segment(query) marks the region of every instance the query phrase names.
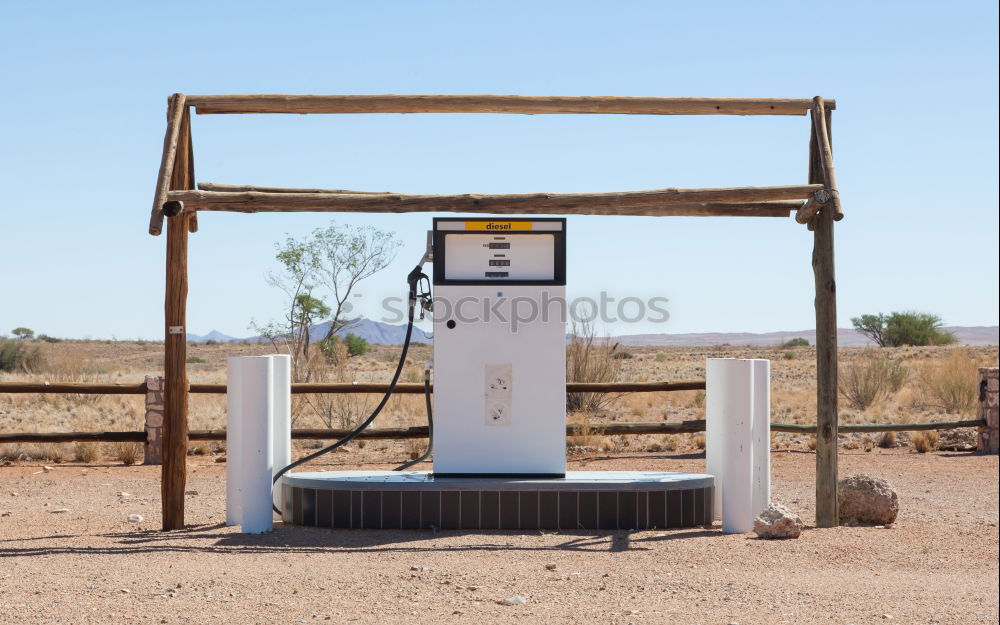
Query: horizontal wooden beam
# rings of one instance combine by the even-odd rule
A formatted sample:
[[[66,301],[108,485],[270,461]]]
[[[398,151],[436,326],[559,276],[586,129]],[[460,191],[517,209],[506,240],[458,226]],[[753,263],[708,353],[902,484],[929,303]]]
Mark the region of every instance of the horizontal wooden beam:
[[[814,194],[796,211],[795,220],[799,223],[804,224],[808,224],[830,199],[831,197],[828,191],[821,189]]]
[[[187,102],[200,114],[250,114],[255,113],[312,114],[426,113],[570,114],[687,115],[805,115],[814,102],[808,98],[668,98],[646,97],[585,97],[494,95],[261,95],[219,95],[187,96]],[[833,109],[836,105],[835,100],[825,100],[826,108]]]
[[[145,431],[104,431],[100,432],[63,432],[31,433],[0,433],[0,444],[5,443],[59,443],[83,441],[102,442],[144,442],[148,439]]]
[[[391,192],[379,192],[335,189],[301,188],[288,188],[267,186],[239,185],[224,184],[207,182],[197,184],[199,190],[214,192],[252,192],[275,193],[315,193],[338,194],[384,195],[391,195]]]
[[[392,194],[221,192],[186,190],[170,191],[167,199],[183,204],[185,210],[203,211],[260,212],[365,212],[376,213],[443,212],[503,214],[564,214],[680,216],[725,215],[778,215],[798,209],[808,197],[824,187],[818,184],[704,189],[666,189],[605,193],[545,193],[489,195],[414,195]],[[770,204],[774,201],[793,201],[790,203]]]
[[[566,425],[566,436],[576,436],[590,434],[598,436],[697,433],[705,431],[706,422],[702,419],[678,422],[592,423],[585,426],[570,424]],[[140,431],[130,432],[120,432],[4,433],[0,433],[0,443],[57,443],[81,441],[110,442],[145,442],[146,434]],[[853,424],[839,426],[839,432],[927,431],[986,426],[985,419],[948,422],[874,424]],[[364,439],[406,439],[425,438],[429,435],[426,425],[404,428],[371,428],[362,432],[358,437]],[[292,439],[333,440],[342,438],[350,431],[327,429],[294,429],[292,433]],[[771,431],[798,434],[815,434],[816,425],[771,423]],[[225,429],[215,430],[191,430],[188,434],[189,440],[226,440]]]
[[[0,382],[0,393],[83,394],[145,394],[146,383],[126,384]],[[663,392],[705,389],[705,380],[688,380],[684,381],[656,382],[566,383],[567,392]],[[384,383],[353,384],[349,383],[293,383],[290,390],[294,394],[321,393],[336,394],[381,394],[387,392],[388,384]],[[227,384],[189,384],[189,392],[201,394],[227,394]],[[393,392],[403,394],[420,394],[424,392],[424,385],[420,383],[398,383]]]
[[[985,420],[967,420],[948,422],[902,423],[839,424],[837,429],[838,433],[867,433],[942,430],[969,427],[980,427],[985,425]],[[816,425],[780,424],[771,423],[771,431],[803,434],[816,433],[817,429]]]
[[[72,383],[24,382],[0,382],[0,393],[31,393],[52,394],[56,393],[79,394],[133,394],[140,395],[146,393],[146,383],[122,384]]]
[[[664,392],[694,390],[705,390],[705,380],[691,380],[687,381],[631,383],[566,383],[566,392]],[[323,393],[335,394],[350,393],[367,393],[378,394],[387,392],[388,385],[384,383],[353,384],[349,383],[293,383],[290,390],[294,394]],[[190,393],[226,394],[226,384],[191,384]],[[398,383],[393,393],[406,394],[424,394],[424,385],[420,383]]]

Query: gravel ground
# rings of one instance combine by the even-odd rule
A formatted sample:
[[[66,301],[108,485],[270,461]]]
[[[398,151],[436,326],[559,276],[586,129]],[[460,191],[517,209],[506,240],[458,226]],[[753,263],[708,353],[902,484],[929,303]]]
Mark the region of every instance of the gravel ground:
[[[186,531],[160,533],[158,468],[64,464],[47,471],[33,462],[0,467],[0,623],[316,623],[719,623],[998,623],[998,457],[955,453],[918,454],[877,449],[871,453],[847,452],[841,456],[841,475],[864,472],[887,478],[900,494],[900,517],[891,528],[807,529],[797,541],[764,541],[752,535],[723,535],[718,527],[656,532],[354,531],[282,527],[264,536],[242,535],[224,525],[224,466],[207,457],[191,457]],[[773,455],[773,496],[812,522],[814,454],[776,450]],[[704,471],[704,456],[639,454],[574,460],[570,468]],[[358,463],[357,454],[339,454],[336,461]],[[503,599],[524,597],[524,605],[503,605]],[[142,522],[128,522],[130,513],[144,516]],[[336,464],[328,468],[358,468],[358,464]],[[367,461],[364,468],[385,468]]]

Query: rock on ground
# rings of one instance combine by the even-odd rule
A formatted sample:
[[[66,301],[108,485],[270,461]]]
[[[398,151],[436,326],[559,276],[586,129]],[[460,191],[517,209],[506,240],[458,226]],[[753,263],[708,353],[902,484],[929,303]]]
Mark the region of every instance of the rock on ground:
[[[893,523],[897,516],[899,507],[897,494],[888,481],[884,479],[865,474],[857,474],[838,481],[838,496],[840,525],[870,524],[877,525],[888,525]]]
[[[938,444],[938,450],[957,451],[972,451],[977,449],[976,431],[971,428],[963,428],[959,429],[941,431]]]
[[[800,517],[780,504],[771,503],[763,512],[754,519],[754,531],[759,537],[768,539],[783,538],[799,538],[804,525]]]

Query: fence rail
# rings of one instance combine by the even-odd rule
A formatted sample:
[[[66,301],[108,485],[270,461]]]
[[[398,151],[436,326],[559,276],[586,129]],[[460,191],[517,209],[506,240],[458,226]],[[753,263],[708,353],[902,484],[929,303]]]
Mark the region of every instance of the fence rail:
[[[584,426],[570,424],[566,426],[566,436],[593,434],[601,436],[614,435],[674,434],[705,432],[705,420],[674,422],[601,423]],[[148,391],[145,382],[128,384],[96,383],[0,382],[0,393],[91,394],[126,394],[143,395]],[[103,442],[146,442],[147,434],[143,431],[104,431],[97,432],[0,433],[0,443],[56,443],[86,441]],[[705,390],[705,380],[664,382],[566,383],[567,393],[619,393]],[[838,426],[838,433],[938,430],[986,426],[985,419],[946,422],[847,424]],[[321,393],[341,394],[348,393],[385,393],[388,389],[388,383],[293,383],[290,390],[294,394]],[[415,439],[428,437],[428,429],[425,425],[405,428],[366,429],[358,438],[367,439]],[[343,438],[350,430],[336,429],[294,429],[292,439],[328,440]],[[782,423],[771,423],[771,431],[798,434],[815,434],[818,426]],[[226,430],[189,430],[188,439],[194,441],[213,441],[226,440]],[[188,392],[202,394],[226,394],[226,384],[190,384]],[[419,383],[399,383],[393,392],[403,394],[422,394],[425,386]]]
[[[696,433],[704,432],[706,422],[702,420],[691,420],[673,423],[653,422],[618,423],[599,423],[586,426],[566,425],[566,436],[594,435],[599,436],[620,435],[667,434]],[[140,431],[119,432],[2,433],[0,433],[0,443],[55,443],[85,441],[108,442],[145,442],[147,433]],[[917,431],[953,429],[967,427],[982,427],[987,424],[984,419],[947,422],[848,424],[838,426],[838,433],[868,433],[892,431]],[[425,438],[429,435],[426,425],[404,428],[383,428],[366,430],[359,435],[358,439],[410,439]],[[343,438],[350,430],[334,429],[293,429],[292,439],[327,440]],[[798,434],[816,434],[816,425],[771,423],[771,431]],[[226,440],[226,430],[191,430],[187,438],[194,441],[215,441]]]
[[[0,382],[0,393],[90,394],[146,394],[146,383],[124,384],[22,382]],[[705,380],[689,380],[685,381],[653,382],[579,383],[566,383],[566,391],[572,393],[620,393],[643,392],[666,392],[696,390],[705,390]],[[292,383],[291,394],[322,393],[340,394],[345,393],[385,393],[388,389],[388,383]],[[214,384],[198,383],[189,385],[189,393],[206,394],[227,394],[227,384]],[[423,383],[398,383],[393,393],[406,394],[421,394],[425,391]]]

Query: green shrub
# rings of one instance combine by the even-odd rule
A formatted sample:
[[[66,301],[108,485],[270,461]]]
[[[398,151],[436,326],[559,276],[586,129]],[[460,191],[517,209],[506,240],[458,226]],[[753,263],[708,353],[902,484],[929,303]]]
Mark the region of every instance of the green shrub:
[[[882,314],[868,314],[850,319],[856,330],[875,341],[880,347],[942,345],[954,344],[957,340],[954,334],[941,330],[942,321],[939,316],[927,313],[908,311],[906,312],[894,312],[888,315]]]
[[[345,345],[346,345],[349,356],[357,356],[362,355],[372,350],[367,340],[352,333],[348,333],[344,338]]]
[[[28,328],[24,327],[17,327],[11,331],[13,335],[19,338],[24,339],[30,339],[34,337],[34,331]]]
[[[38,348],[20,340],[0,339],[0,371],[29,373],[39,368],[43,360]]]
[[[808,340],[804,338],[800,337],[795,338],[791,339],[782,344],[782,347],[786,349],[800,347],[807,347],[811,345]]]
[[[45,342],[52,343],[58,343],[63,341],[63,339],[56,337],[50,336],[46,334],[40,334],[37,338]]]
[[[191,364],[203,364],[207,362],[206,360],[197,356],[190,356],[186,359],[186,363]]]

